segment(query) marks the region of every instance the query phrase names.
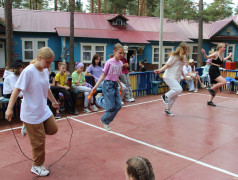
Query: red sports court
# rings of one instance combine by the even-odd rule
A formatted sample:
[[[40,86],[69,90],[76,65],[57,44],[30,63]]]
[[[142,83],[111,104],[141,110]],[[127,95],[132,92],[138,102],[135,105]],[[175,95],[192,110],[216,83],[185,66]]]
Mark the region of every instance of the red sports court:
[[[152,164],[155,174],[157,180],[231,180],[238,179],[238,106],[237,95],[230,94],[226,91],[219,93],[214,100],[217,107],[206,106],[209,95],[206,90],[199,90],[199,93],[190,93],[186,92],[182,93],[176,101],[172,110],[175,115],[174,117],[167,116],[164,112],[164,104],[161,99],[160,95],[152,95],[136,98],[136,102],[132,103],[125,103],[114,120],[111,124],[112,131],[109,132],[103,129],[102,125],[99,120],[103,112],[102,108],[100,112],[88,114],[81,114],[77,116],[69,116],[68,118],[73,128],[73,133],[70,151],[66,156],[50,168],[51,172],[49,176],[41,178],[53,180],[121,180],[125,179],[124,169],[124,165],[127,159],[134,156],[142,156],[148,158]],[[1,144],[0,163],[0,179],[14,180],[19,179],[30,180],[34,178],[36,174],[30,173],[31,161],[25,158],[20,151],[12,133],[8,126],[1,126],[0,137]],[[58,121],[59,130],[57,134],[53,136],[47,136],[46,145],[46,167],[59,159],[67,150],[71,133],[71,129],[65,116]],[[20,133],[20,124],[14,124],[17,138],[24,153],[31,158],[31,148],[28,137],[22,137]]]

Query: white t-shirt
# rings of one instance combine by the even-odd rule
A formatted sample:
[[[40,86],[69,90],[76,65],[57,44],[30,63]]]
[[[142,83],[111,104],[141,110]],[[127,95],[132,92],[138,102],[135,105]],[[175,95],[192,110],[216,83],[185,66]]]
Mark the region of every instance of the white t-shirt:
[[[163,78],[168,79],[177,79],[175,80],[179,81],[182,74],[183,67],[185,63],[185,62],[180,60],[179,56],[170,56],[167,62],[165,63],[170,67],[166,69],[164,74],[163,77]]]
[[[10,73],[6,74],[3,84],[3,94],[5,95],[12,94],[13,91],[15,87],[15,85],[19,77],[20,76],[17,76],[13,73],[15,72],[8,72]],[[23,96],[22,92],[19,92],[21,93],[17,96],[21,97]]]
[[[192,69],[190,65],[186,66],[187,65],[184,65],[183,70],[184,75],[187,75],[188,73],[192,73]]]
[[[21,105],[21,110],[20,117],[22,121],[31,124],[39,124],[46,120],[51,116],[52,116],[52,113],[47,104],[48,90],[50,86],[49,81],[49,73],[48,69],[45,69],[41,72],[32,64],[26,67],[22,72],[17,82],[15,87],[22,90],[23,92],[23,99]]]

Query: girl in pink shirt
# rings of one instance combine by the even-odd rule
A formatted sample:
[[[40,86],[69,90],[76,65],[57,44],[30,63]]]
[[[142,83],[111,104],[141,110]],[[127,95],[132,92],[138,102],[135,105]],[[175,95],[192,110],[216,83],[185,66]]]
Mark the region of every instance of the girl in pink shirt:
[[[103,73],[92,90],[92,92],[95,92],[100,83],[104,80],[103,86],[102,89],[102,93],[98,93],[96,97],[96,103],[100,106],[106,110],[101,119],[101,123],[103,124],[105,129],[109,131],[111,130],[109,123],[113,121],[114,118],[118,112],[121,108],[121,100],[119,90],[121,91],[123,89],[119,80],[119,77],[122,73],[122,68],[123,64],[120,60],[123,56],[124,50],[123,46],[121,44],[117,43],[118,44],[114,45],[113,51],[114,57],[106,61],[103,71]],[[102,95],[103,92],[103,97]]]

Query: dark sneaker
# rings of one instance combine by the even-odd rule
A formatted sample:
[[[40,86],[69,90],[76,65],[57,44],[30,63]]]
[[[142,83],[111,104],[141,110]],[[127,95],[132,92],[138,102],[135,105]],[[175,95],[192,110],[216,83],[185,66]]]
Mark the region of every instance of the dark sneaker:
[[[208,105],[212,106],[216,106],[212,101],[208,101],[207,104]]]
[[[165,109],[165,113],[170,116],[174,116],[174,114],[170,112],[170,110],[169,109]]]
[[[71,109],[69,112],[70,114],[74,115],[78,115],[78,111],[76,109],[72,111]]]
[[[162,99],[165,104],[168,104],[167,98],[166,98],[165,94],[161,96]]]
[[[55,118],[56,119],[60,119],[61,118],[60,113],[56,113]]]
[[[215,91],[213,89],[209,88],[208,90],[211,95],[211,96],[215,96]]]

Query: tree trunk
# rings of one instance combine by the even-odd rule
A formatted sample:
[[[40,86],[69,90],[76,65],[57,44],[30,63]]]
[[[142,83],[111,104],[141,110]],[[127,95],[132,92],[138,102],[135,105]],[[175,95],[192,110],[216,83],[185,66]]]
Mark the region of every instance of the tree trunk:
[[[116,13],[116,5],[114,5],[113,12],[115,15]]]
[[[32,9],[34,10],[35,5],[34,4],[34,0],[32,0]]]
[[[98,13],[101,13],[101,0],[98,0]]]
[[[104,0],[104,12],[106,15],[107,11],[106,4],[106,0]]]
[[[144,0],[144,16],[147,16],[147,0]]]
[[[137,16],[139,16],[140,6],[140,0],[137,0]]]
[[[91,9],[91,13],[94,13],[94,0],[91,0],[91,5],[90,3]]]
[[[6,32],[6,64],[9,69],[10,67],[10,66],[13,62],[13,57],[14,53],[13,48],[13,33],[12,16],[12,0],[5,0],[4,5],[5,3],[5,14],[6,28],[5,26]]]
[[[70,75],[74,70],[74,18],[75,4],[75,0],[70,0],[70,56],[69,65],[69,69]]]
[[[144,12],[144,0],[141,0],[141,7],[140,12],[140,16],[143,16]]]
[[[39,9],[38,8],[37,3],[38,5],[37,0],[34,1],[36,1],[35,4],[35,10]]]
[[[59,1],[55,0],[55,11],[59,10],[58,9],[58,5],[57,7],[58,2]]]
[[[199,19],[198,24],[199,22],[198,38],[198,52],[197,67],[201,67],[203,64],[203,60],[201,50],[203,46],[203,13],[202,15],[203,9],[203,0],[199,0]]]

